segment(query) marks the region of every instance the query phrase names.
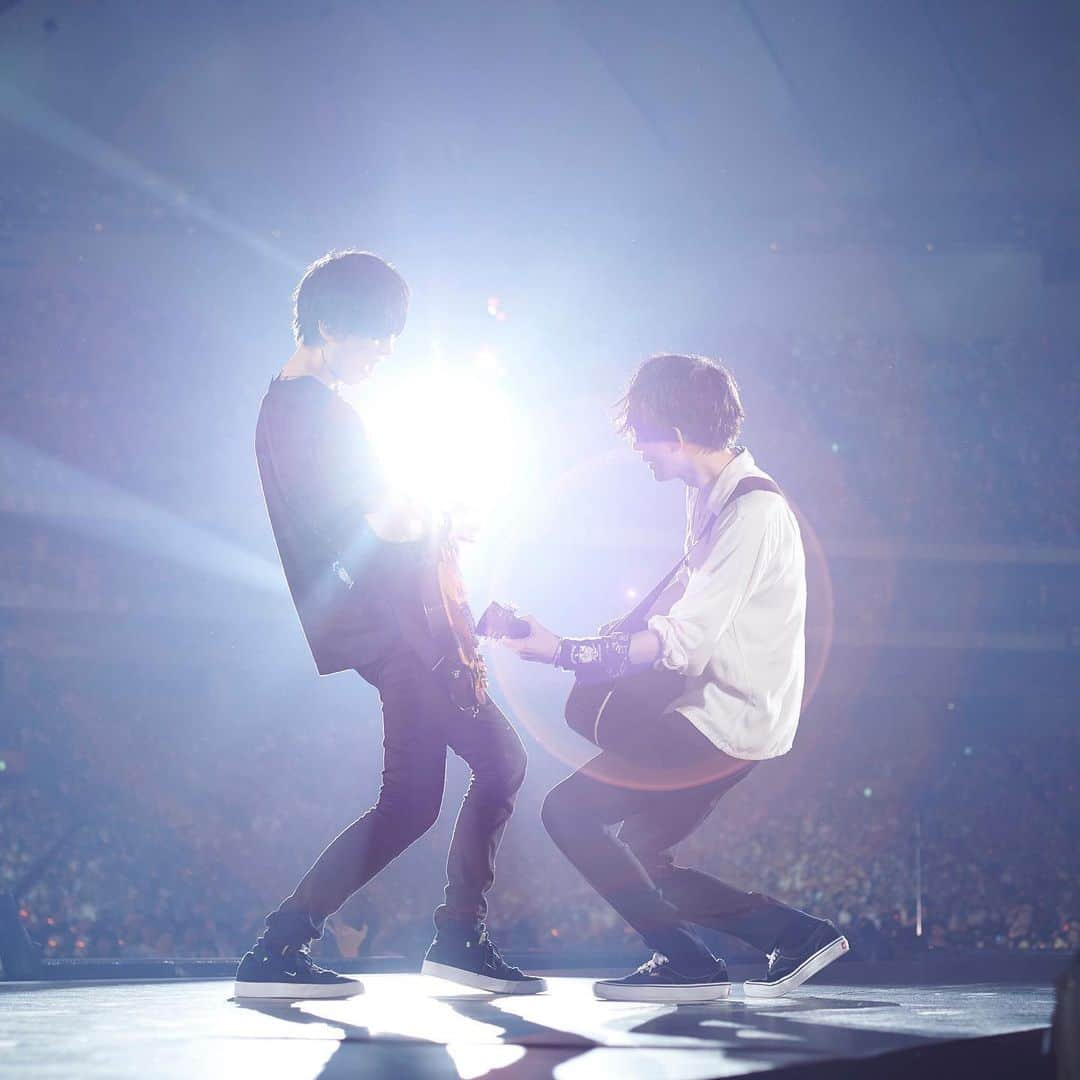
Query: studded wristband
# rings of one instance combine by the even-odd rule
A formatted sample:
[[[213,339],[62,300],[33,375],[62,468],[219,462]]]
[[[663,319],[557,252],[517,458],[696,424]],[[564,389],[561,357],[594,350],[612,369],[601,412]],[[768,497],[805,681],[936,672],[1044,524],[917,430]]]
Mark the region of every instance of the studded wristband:
[[[624,674],[629,666],[630,633],[614,633],[602,637],[577,639],[565,638],[561,640],[554,662],[555,666],[578,673],[601,674],[609,678],[617,678]]]

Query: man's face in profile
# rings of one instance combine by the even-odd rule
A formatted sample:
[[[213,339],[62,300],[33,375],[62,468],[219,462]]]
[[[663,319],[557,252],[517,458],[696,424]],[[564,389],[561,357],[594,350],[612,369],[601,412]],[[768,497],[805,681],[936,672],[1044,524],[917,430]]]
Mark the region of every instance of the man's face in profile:
[[[640,454],[644,463],[649,466],[655,480],[659,482],[680,478],[684,475],[686,463],[684,445],[677,441],[649,439],[635,434],[633,441],[633,449]]]
[[[347,385],[356,385],[371,376],[379,362],[393,353],[396,340],[392,335],[382,339],[376,339],[360,335],[348,335],[340,338],[324,335],[326,342],[326,357],[335,374]]]

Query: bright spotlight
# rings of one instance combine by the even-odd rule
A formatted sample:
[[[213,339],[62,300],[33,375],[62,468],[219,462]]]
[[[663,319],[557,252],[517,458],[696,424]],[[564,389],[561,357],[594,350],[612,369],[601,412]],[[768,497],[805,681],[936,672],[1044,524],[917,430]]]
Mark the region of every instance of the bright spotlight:
[[[485,515],[510,492],[520,458],[525,429],[523,419],[505,393],[494,383],[495,372],[485,365],[453,366],[435,363],[426,371],[398,376],[387,373],[363,388],[356,401],[392,488],[439,510],[463,506]]]

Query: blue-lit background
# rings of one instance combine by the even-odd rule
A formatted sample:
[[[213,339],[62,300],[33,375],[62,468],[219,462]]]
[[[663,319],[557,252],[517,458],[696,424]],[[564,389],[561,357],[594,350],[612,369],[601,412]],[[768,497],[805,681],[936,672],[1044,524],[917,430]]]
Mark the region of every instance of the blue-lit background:
[[[373,418],[414,449],[447,430],[429,459],[488,507],[488,527],[465,561],[475,608],[511,599],[562,633],[586,632],[629,606],[673,562],[682,541],[682,489],[656,485],[611,428],[611,407],[638,360],[659,349],[721,355],[739,377],[748,416],[744,439],[802,512],[812,566],[810,669],[820,676],[794,754],[750,779],[689,847],[697,860],[844,922],[865,949],[1078,944],[1076,665],[1080,640],[1079,386],[1080,284],[1075,7],[1064,2],[897,5],[880,0],[714,3],[251,3],[170,5],[71,1],[0,4],[0,297],[0,627],[3,663],[0,875],[10,888],[77,822],[62,855],[20,899],[26,923],[54,955],[234,954],[336,830],[371,803],[379,781],[377,696],[354,676],[317,680],[282,580],[254,469],[253,426],[262,392],[291,352],[289,295],[305,263],[333,247],[362,246],[393,260],[414,290],[407,330],[371,390],[415,405]],[[530,775],[504,846],[491,923],[512,947],[623,947],[626,935],[550,845],[537,821],[539,798],[586,750],[560,723],[562,677],[495,659],[497,692],[530,742]],[[346,908],[338,947],[410,952],[423,945],[462,771],[453,771],[441,825]],[[432,381],[433,369],[476,392],[457,402]],[[916,825],[925,889],[915,889]]]

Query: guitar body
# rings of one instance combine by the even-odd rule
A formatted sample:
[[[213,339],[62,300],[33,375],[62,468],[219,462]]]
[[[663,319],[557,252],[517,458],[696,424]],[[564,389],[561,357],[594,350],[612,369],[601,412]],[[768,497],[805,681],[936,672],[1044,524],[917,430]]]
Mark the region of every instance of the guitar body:
[[[577,677],[564,706],[564,717],[570,728],[602,749],[617,749],[625,741],[620,734],[628,728],[662,716],[685,689],[686,677],[670,670],[649,668],[631,672],[617,679]],[[634,633],[645,628],[647,620],[634,612],[600,628],[601,635],[617,632]]]
[[[568,726],[578,734],[597,745],[597,722],[609,698],[615,689],[615,680],[605,679],[601,681],[589,682],[576,679],[564,705],[564,717]]]
[[[475,622],[466,596],[455,545],[449,535],[447,528],[433,540],[428,564],[421,575],[420,588],[422,604],[435,658],[432,668],[443,680],[451,701],[463,711],[474,712],[488,701],[486,671],[478,646]]]
[[[569,727],[587,740],[604,749],[617,749],[624,741],[623,734],[628,728],[661,716],[685,690],[685,676],[666,670],[646,669],[631,672],[620,678],[578,676],[565,703],[564,716]],[[477,630],[480,636],[496,639],[503,637],[524,638],[530,634],[529,623],[517,617],[515,609],[493,602],[482,615]],[[615,632],[634,632],[645,628],[647,615],[653,613],[651,608],[644,616],[635,611],[602,627],[599,632],[601,636]]]
[[[625,744],[625,732],[664,714],[685,689],[686,677],[670,670],[647,669],[627,674],[619,679],[594,682],[575,681],[564,708],[565,719],[571,729],[602,749],[618,749]]]

